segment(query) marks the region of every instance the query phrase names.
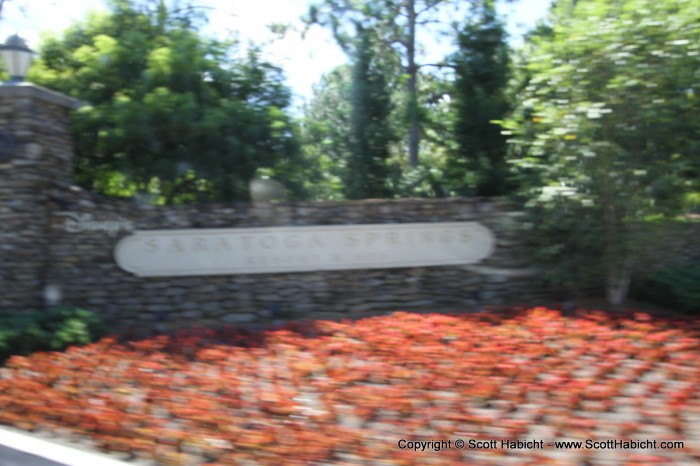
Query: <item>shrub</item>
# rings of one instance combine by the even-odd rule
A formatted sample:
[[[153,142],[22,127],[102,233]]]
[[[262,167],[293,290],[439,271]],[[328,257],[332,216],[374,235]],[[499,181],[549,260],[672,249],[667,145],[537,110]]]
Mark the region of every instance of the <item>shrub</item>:
[[[26,355],[37,351],[52,350],[62,350],[72,345],[86,344],[96,340],[104,334],[104,328],[98,316],[92,312],[77,308],[62,307],[46,311],[38,311],[20,312],[9,314],[0,314],[0,364],[12,355]]]
[[[692,268],[673,268],[665,269],[653,275],[639,288],[638,293],[639,298],[655,304],[671,308],[679,311],[696,313],[700,312],[700,267],[694,267]]]

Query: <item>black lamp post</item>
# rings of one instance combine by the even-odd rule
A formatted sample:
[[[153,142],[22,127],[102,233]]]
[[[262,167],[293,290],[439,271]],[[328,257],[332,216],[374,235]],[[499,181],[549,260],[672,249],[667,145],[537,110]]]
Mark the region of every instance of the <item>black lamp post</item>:
[[[10,73],[10,80],[3,84],[15,84],[23,82],[29,68],[32,62],[33,57],[33,53],[24,40],[17,35],[12,35],[7,40],[4,45],[0,45],[0,55],[7,71]]]

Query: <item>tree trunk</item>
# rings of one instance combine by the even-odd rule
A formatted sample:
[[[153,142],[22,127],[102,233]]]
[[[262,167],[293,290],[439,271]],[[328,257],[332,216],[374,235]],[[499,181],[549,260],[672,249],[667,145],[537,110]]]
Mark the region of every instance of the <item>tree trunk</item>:
[[[407,88],[408,92],[408,118],[410,126],[408,137],[408,162],[410,167],[414,168],[418,166],[418,153],[420,134],[418,119],[417,84],[417,79],[418,69],[415,62],[416,20],[415,2],[411,0],[406,1],[408,18],[407,68],[408,76]]]
[[[625,260],[618,268],[611,264],[608,271],[606,287],[607,297],[608,302],[613,305],[618,306],[626,299],[632,279],[632,269],[628,261]]]

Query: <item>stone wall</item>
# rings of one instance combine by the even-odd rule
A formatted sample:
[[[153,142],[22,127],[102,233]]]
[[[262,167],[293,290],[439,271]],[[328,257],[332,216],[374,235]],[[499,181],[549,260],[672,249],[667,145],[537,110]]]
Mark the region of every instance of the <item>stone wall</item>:
[[[60,287],[64,296],[63,303],[97,311],[108,321],[117,323],[134,322],[148,326],[161,322],[178,325],[191,321],[251,322],[269,318],[325,318],[397,310],[451,310],[473,308],[483,303],[494,304],[532,299],[533,293],[526,262],[518,252],[518,214],[491,200],[477,199],[366,201],[335,203],[299,203],[256,205],[249,204],[161,207],[102,199],[89,193],[72,191],[51,208],[50,246],[46,284]],[[112,235],[104,231],[66,232],[68,213],[81,216],[88,215],[95,221],[130,221],[136,230],[297,226],[465,221],[479,221],[494,232],[498,241],[495,253],[479,265],[241,275],[173,277],[138,277],[119,269],[113,257],[115,243],[128,232]]]
[[[104,198],[73,186],[73,152],[69,115],[80,103],[66,97],[32,85],[0,86],[0,311],[19,311],[50,306],[48,290],[60,291],[60,304],[91,309],[116,326],[133,325],[145,329],[158,325],[182,326],[197,323],[249,323],[261,319],[347,317],[397,310],[464,310],[490,304],[531,302],[544,294],[530,268],[519,213],[493,199],[377,200],[336,203],[307,203],[211,205],[164,207]],[[136,230],[194,229],[476,221],[493,230],[497,240],[495,252],[477,265],[289,273],[143,278],[120,269],[114,259],[115,244],[130,231],[75,228],[75,217],[122,226],[129,224]],[[691,229],[688,244],[696,244],[698,228]]]

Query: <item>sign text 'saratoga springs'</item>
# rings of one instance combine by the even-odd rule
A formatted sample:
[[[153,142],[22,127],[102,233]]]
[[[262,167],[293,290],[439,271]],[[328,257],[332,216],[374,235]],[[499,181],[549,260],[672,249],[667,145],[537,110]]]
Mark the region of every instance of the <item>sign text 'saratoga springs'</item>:
[[[426,223],[257,228],[168,230],[138,231],[120,241],[115,248],[115,259],[122,269],[140,276],[172,276],[299,272],[325,270],[369,269],[470,264],[481,261],[492,253],[495,246],[495,238],[491,231],[477,222],[452,222],[448,223]]]

